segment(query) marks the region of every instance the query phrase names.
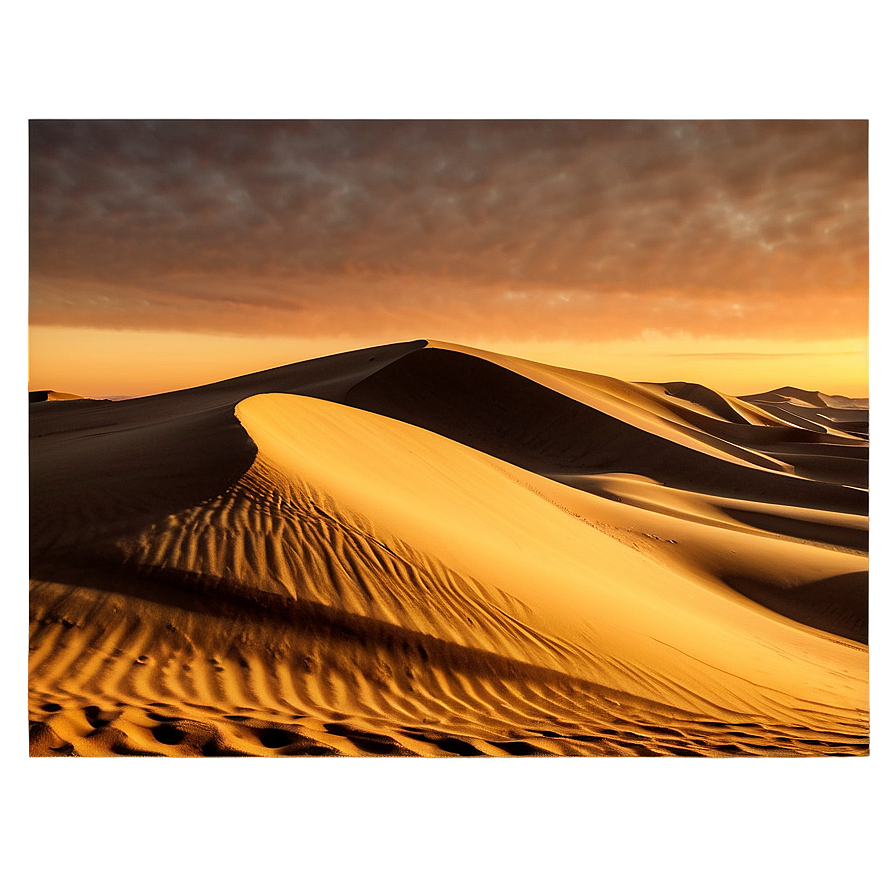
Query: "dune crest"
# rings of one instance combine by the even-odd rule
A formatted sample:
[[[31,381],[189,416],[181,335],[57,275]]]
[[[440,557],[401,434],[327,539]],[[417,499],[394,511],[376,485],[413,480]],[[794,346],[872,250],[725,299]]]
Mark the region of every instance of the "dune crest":
[[[786,424],[762,406],[689,384],[632,384],[422,339],[335,356],[148,399],[33,410],[30,707],[32,755],[825,755],[868,751],[867,520],[866,440],[853,433]]]

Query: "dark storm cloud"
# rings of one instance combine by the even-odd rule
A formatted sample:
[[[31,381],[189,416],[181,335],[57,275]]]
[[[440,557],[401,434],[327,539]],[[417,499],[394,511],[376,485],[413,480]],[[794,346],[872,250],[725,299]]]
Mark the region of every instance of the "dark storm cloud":
[[[785,294],[801,314],[821,295],[841,295],[842,307],[823,309],[832,319],[847,319],[867,292],[867,125],[857,122],[35,122],[31,126],[31,219],[32,319],[119,324],[114,309],[143,326],[235,327],[240,313],[257,313],[256,327],[277,326],[269,310],[318,313],[330,306],[360,316],[413,306],[421,313],[506,315],[500,296],[517,291],[516,311],[525,329],[553,291],[573,291],[566,315],[637,312],[652,326],[676,313],[661,297],[707,304],[697,315],[730,318],[729,331],[744,314],[737,302],[777,302]],[[449,296],[422,283],[465,283],[479,309],[466,309],[457,289]],[[82,296],[112,283],[118,295],[89,309]],[[410,290],[404,297],[382,284],[391,279]]]

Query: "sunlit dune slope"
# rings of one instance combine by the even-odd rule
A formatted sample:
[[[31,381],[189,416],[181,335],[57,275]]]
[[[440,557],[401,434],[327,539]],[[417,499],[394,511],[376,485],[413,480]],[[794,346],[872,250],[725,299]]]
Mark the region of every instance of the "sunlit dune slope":
[[[34,755],[677,755],[861,753],[867,749],[866,491],[802,476],[768,450],[774,439],[733,441],[730,431],[794,431],[753,406],[693,386],[628,384],[452,346],[419,342],[364,350],[148,399],[32,408],[30,746]],[[842,449],[854,441],[844,433],[818,442],[810,432],[805,444]]]
[[[601,667],[600,678],[621,690],[652,697],[649,669],[677,666],[671,655],[653,662],[647,659],[665,638],[673,642],[675,653],[700,656],[702,664],[721,665],[723,655],[744,657],[744,668],[731,670],[737,677],[764,664],[750,652],[757,641],[773,642],[781,621],[775,618],[766,629],[758,620],[772,618],[741,602],[732,603],[701,595],[695,576],[671,575],[669,563],[648,561],[633,545],[612,508],[592,499],[586,516],[581,496],[426,431],[372,415],[300,398],[261,395],[238,405],[237,414],[259,448],[261,461],[288,481],[296,481],[299,495],[319,488],[324,506],[351,517],[357,530],[370,529],[372,519],[385,542],[408,545],[516,598],[503,612],[521,614],[532,626],[591,651],[598,665],[613,657],[617,672]],[[788,545],[799,566],[816,568],[814,575],[860,569],[863,561],[856,557],[816,548],[812,560],[799,563],[800,550]],[[614,680],[625,660],[640,657],[635,675]],[[467,626],[447,633],[453,640],[467,637]],[[762,686],[776,691],[782,682],[769,679]],[[787,643],[796,639],[792,626],[785,626]],[[640,644],[630,643],[635,631],[646,636]],[[742,643],[725,643],[735,631]],[[565,504],[571,499],[578,505],[575,513]],[[684,669],[677,669],[676,681],[685,679]],[[603,529],[587,523],[603,520]],[[287,582],[286,593],[297,590]]]

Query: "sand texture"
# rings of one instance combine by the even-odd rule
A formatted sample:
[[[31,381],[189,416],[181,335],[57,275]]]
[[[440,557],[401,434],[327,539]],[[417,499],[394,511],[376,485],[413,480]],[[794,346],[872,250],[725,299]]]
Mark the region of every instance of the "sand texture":
[[[37,401],[30,405],[30,749],[33,756],[806,756],[869,753],[868,620],[868,403],[790,388],[736,399],[689,383],[631,383],[422,339],[309,361],[184,391],[125,401]]]

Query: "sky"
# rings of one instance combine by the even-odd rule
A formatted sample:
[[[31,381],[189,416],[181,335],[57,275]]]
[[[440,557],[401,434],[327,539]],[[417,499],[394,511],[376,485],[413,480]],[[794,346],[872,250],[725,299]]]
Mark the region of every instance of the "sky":
[[[32,389],[50,388],[93,396],[145,394],[194,385],[337,351],[420,337],[457,342],[634,380],[693,380],[737,395],[788,384],[843,394],[868,394],[868,122],[863,120],[417,120],[233,120],[31,120],[29,128],[29,384]]]

